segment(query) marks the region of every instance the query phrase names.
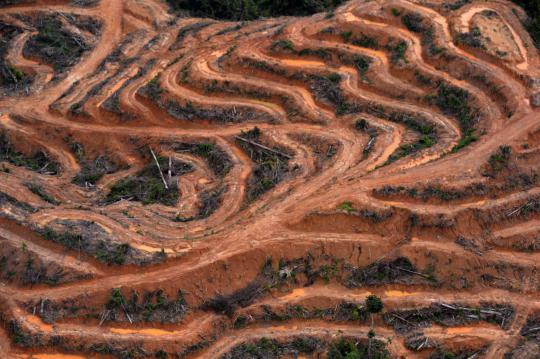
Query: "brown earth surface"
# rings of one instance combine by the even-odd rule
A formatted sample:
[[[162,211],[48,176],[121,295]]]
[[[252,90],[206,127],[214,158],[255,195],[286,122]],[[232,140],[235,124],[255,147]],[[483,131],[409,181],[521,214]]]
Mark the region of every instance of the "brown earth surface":
[[[237,354],[241,345],[259,345],[261,337],[281,343],[297,338],[310,338],[326,344],[345,337],[364,343],[373,324],[377,343],[384,343],[391,358],[445,358],[444,352],[463,358],[540,358],[540,55],[523,25],[524,11],[505,0],[458,2],[402,0],[348,1],[334,11],[301,18],[283,17],[245,22],[176,17],[158,0],[115,0],[85,1],[35,0],[0,5],[0,52],[8,80],[0,90],[0,358],[259,358],[254,354]],[[381,297],[385,309],[370,320],[365,314],[365,298],[370,295]],[[272,357],[324,358],[326,351],[321,347],[314,351],[274,353]],[[69,40],[39,48],[39,36],[62,30]]]

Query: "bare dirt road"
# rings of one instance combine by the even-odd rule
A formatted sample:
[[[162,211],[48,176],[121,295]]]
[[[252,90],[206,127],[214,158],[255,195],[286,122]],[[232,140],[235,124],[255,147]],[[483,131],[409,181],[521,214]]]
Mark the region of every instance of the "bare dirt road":
[[[522,24],[523,11],[508,1],[461,2],[390,0],[371,2],[352,0],[331,11],[306,17],[282,17],[243,22],[232,22],[177,16],[158,0],[40,1],[0,5],[0,87],[0,358],[325,358],[343,342],[382,358],[539,358],[540,354],[540,176],[540,55]],[[370,316],[364,303],[369,294],[382,299],[382,313]]]

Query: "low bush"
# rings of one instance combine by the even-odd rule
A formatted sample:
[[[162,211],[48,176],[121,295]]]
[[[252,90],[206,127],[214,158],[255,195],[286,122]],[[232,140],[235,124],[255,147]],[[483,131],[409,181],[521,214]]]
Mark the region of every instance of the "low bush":
[[[508,167],[512,151],[510,147],[506,145],[503,145],[498,148],[498,150],[490,156],[484,170],[483,175],[487,177],[495,177],[503,170]]]

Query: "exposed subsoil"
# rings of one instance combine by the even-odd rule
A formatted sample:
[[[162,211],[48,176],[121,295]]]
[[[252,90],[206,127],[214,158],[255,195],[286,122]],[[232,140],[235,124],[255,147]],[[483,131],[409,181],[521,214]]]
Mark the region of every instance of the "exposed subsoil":
[[[332,10],[303,17],[264,18],[271,13],[244,12],[239,22],[189,17],[189,12],[171,12],[168,3],[152,0],[12,0],[0,5],[0,357],[21,359],[148,358],[539,358],[540,350],[540,56],[528,32],[525,12],[509,1],[475,1],[349,0]],[[373,311],[372,298],[379,298],[383,307]],[[285,15],[309,15],[299,10]]]

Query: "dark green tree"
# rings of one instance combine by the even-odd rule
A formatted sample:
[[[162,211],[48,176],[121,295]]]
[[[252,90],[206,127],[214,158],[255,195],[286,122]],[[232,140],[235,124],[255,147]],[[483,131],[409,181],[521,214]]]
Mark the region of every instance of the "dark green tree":
[[[374,295],[370,295],[365,299],[366,310],[370,313],[371,323],[371,328],[368,334],[368,358],[371,358],[372,339],[375,337],[374,324],[373,314],[380,313],[383,309],[384,306],[382,300],[378,296]]]

